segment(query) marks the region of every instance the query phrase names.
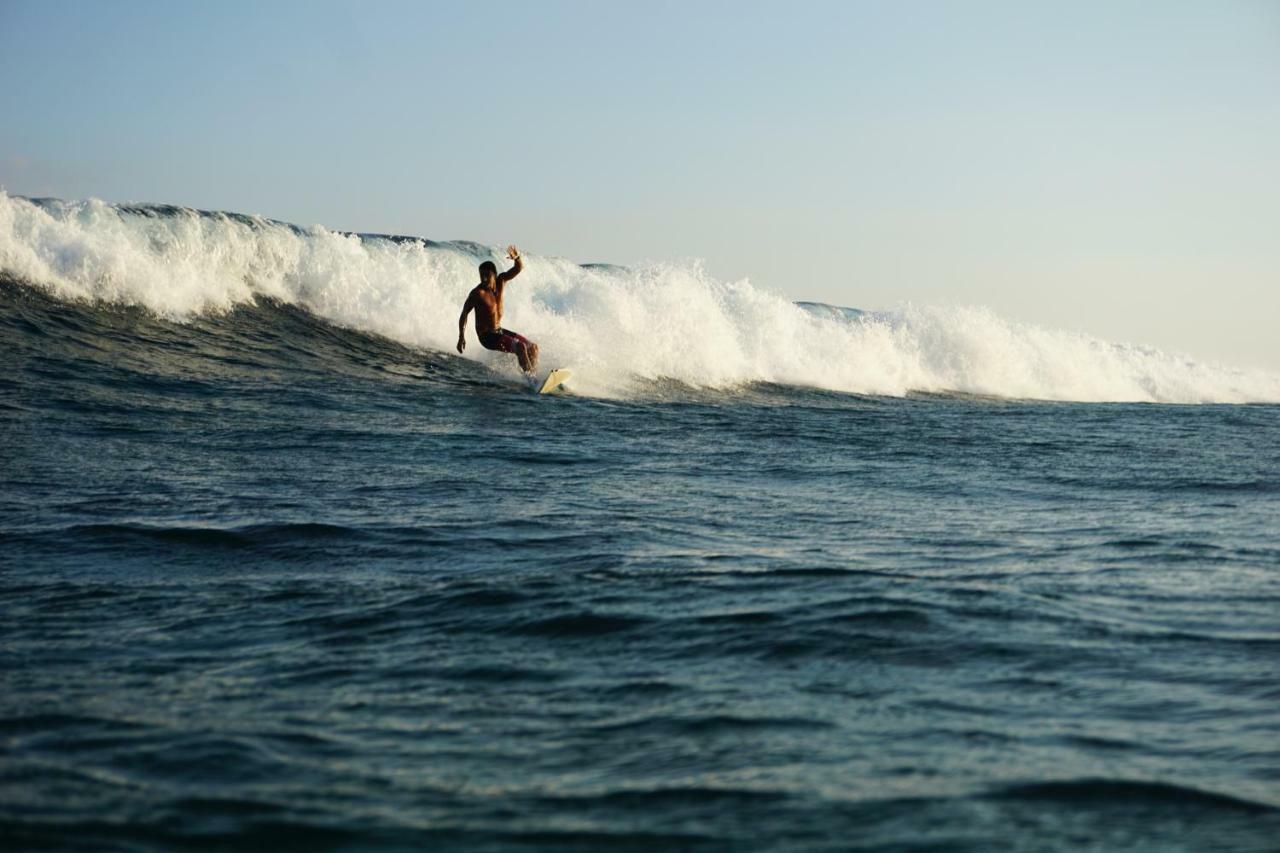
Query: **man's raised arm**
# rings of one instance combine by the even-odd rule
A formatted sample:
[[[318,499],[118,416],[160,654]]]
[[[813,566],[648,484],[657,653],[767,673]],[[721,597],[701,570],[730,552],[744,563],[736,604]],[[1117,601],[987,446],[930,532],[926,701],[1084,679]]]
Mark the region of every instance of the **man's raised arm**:
[[[523,264],[522,259],[518,250],[514,245],[508,246],[508,256],[514,263],[514,267],[498,276],[499,283],[504,284],[511,279],[518,275],[523,268]]]

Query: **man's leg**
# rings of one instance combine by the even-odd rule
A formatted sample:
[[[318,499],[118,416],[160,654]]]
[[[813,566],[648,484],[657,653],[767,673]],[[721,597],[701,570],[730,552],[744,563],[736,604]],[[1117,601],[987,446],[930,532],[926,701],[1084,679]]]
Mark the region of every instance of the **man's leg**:
[[[504,341],[510,344],[510,349],[506,350],[516,354],[521,368],[526,374],[532,374],[536,367],[538,359],[538,346],[521,335],[504,329]]]
[[[517,344],[516,353],[522,370],[528,374],[532,374],[536,368],[538,359],[538,345],[531,342],[523,341]]]

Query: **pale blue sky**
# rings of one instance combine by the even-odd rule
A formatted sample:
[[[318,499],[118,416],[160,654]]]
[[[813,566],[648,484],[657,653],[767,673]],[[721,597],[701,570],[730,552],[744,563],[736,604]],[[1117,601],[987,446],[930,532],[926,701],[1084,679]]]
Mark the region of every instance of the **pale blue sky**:
[[[0,184],[13,194],[165,202],[261,214],[304,224],[519,244],[536,253],[621,263],[701,257],[717,278],[743,278],[793,297],[875,308],[903,302],[987,304],[1006,316],[1236,363],[1280,366],[1280,2],[1269,0],[1110,2],[560,3],[258,3],[0,2]]]

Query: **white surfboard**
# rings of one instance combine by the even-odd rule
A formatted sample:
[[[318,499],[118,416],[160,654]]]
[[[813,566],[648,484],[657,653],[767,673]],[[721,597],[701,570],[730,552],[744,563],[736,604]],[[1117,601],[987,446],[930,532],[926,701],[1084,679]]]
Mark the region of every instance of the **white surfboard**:
[[[566,368],[558,368],[551,371],[538,389],[538,394],[543,394],[552,393],[560,389],[563,384],[571,375],[571,371]]]

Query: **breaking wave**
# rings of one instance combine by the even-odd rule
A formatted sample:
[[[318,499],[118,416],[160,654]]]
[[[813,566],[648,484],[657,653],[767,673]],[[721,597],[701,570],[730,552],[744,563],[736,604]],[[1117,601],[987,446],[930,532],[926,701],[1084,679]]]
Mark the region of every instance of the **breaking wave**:
[[[507,292],[504,323],[541,343],[544,363],[575,367],[575,392],[623,396],[653,380],[675,380],[695,387],[722,388],[764,382],[867,394],[901,395],[911,392],[946,392],[1055,400],[1199,403],[1280,402],[1280,375],[1206,363],[1148,348],[1007,320],[985,308],[913,306],[878,313],[793,301],[747,282],[717,281],[698,263],[660,263],[628,268],[528,255],[526,271]],[[0,272],[64,300],[135,305],[176,321],[219,312],[265,297],[303,308],[330,323],[383,336],[417,348],[453,352],[459,309],[482,260],[503,261],[499,249],[468,242],[338,232],[319,226],[304,228],[260,217],[168,206],[21,198],[0,192]],[[466,357],[512,373],[514,360],[481,350],[469,329]]]

